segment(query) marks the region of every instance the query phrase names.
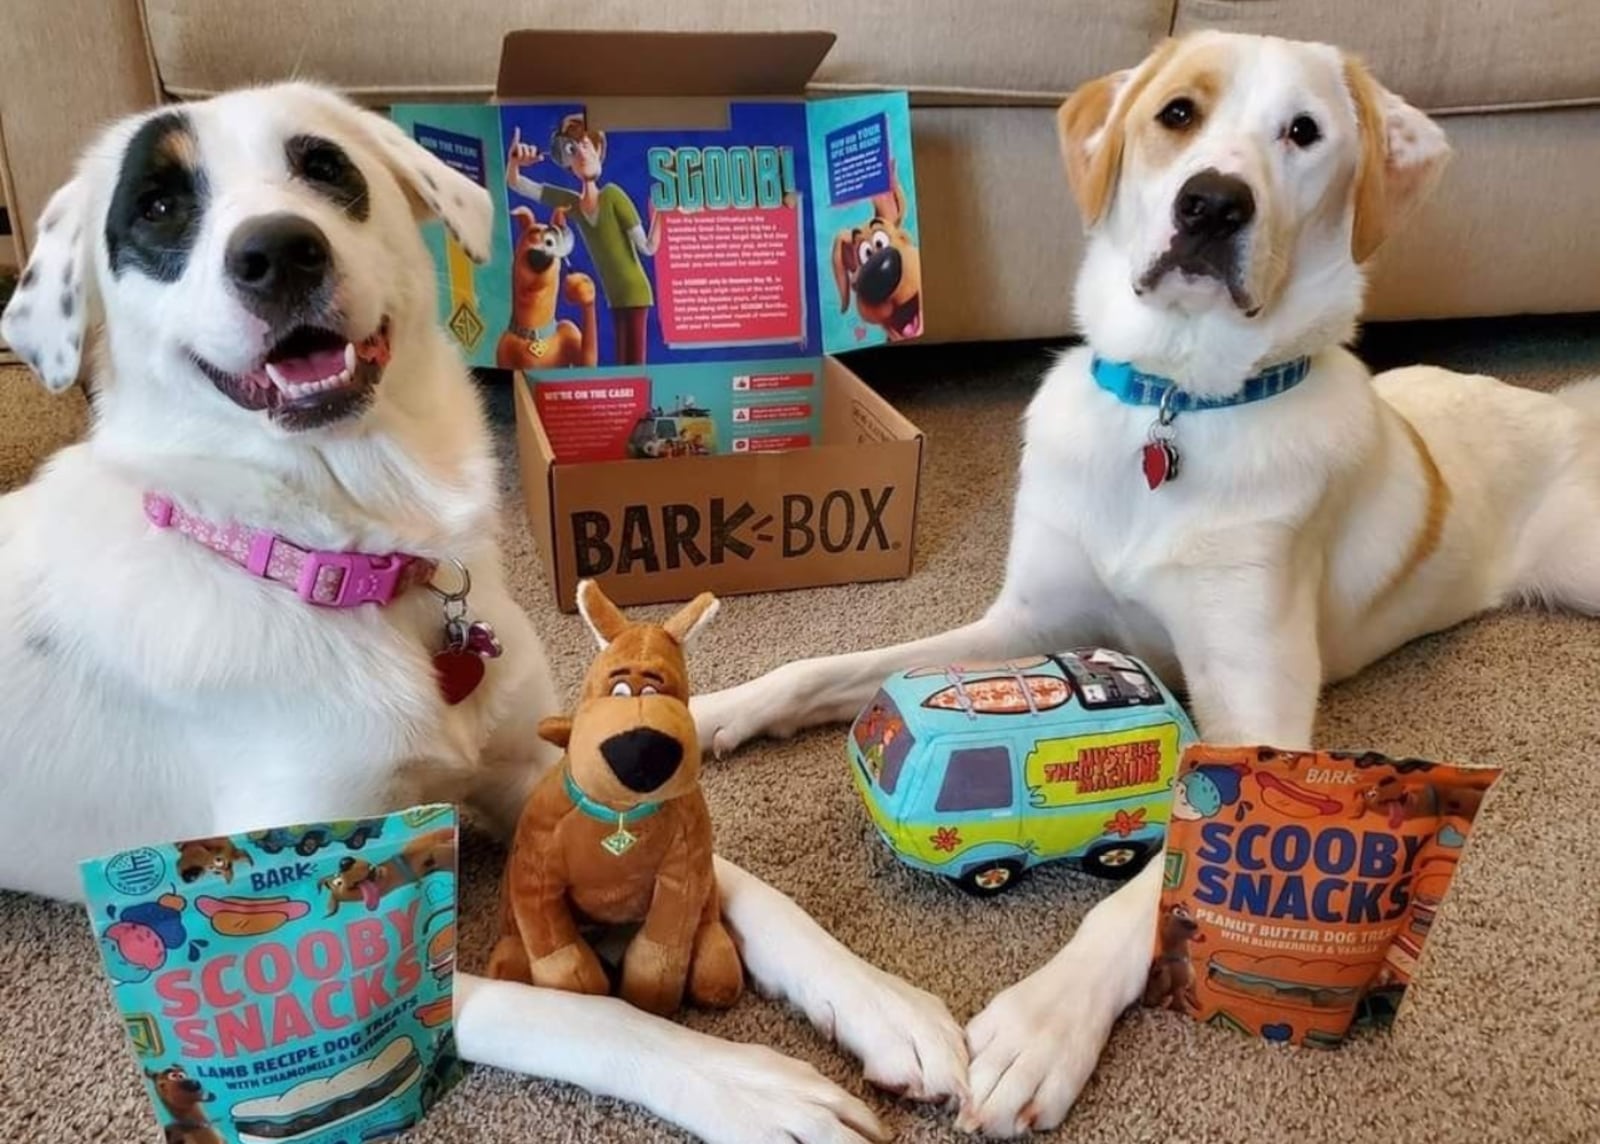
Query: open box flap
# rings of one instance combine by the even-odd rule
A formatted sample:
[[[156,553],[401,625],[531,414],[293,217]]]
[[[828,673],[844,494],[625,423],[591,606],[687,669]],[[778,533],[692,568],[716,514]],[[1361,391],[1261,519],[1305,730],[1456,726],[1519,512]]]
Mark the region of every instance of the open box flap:
[[[689,96],[758,97],[801,94],[837,38],[829,31],[751,33],[546,31],[509,32],[504,39],[495,98],[504,101],[559,97],[644,97]]]

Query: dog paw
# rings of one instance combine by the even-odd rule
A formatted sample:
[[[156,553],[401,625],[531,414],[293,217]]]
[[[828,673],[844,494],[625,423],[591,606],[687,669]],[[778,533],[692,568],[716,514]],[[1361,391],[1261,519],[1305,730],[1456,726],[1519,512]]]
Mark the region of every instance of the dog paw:
[[[692,696],[690,704],[702,747],[718,759],[726,757],[751,740],[765,736],[783,738],[791,735],[798,729],[799,721],[786,697],[791,691],[788,685],[789,675],[795,665],[786,665],[767,675],[734,687],[703,695]]]
[[[806,1014],[815,1025],[861,1061],[865,1078],[877,1087],[909,1100],[953,1106],[964,1103],[968,1093],[968,1052],[964,1034],[941,999],[885,971],[862,964],[859,978],[841,989],[835,985],[824,994],[799,999]]]
[[[587,274],[573,272],[566,275],[564,287],[565,298],[571,304],[581,306],[592,304],[596,297],[596,289],[593,281]]]
[[[705,1038],[701,1039],[692,1054],[684,1054],[685,1074],[672,1078],[670,1101],[655,1110],[711,1144],[863,1144],[888,1140],[890,1135],[869,1107],[804,1063],[761,1046]]]
[[[1103,999],[1106,992],[1096,975],[1073,963],[1053,963],[997,995],[967,1027],[967,1044],[971,1057],[969,1098],[964,1101],[956,1124],[961,1130],[996,1137],[1011,1137],[1055,1128],[1063,1121],[1095,1068],[1115,1017]]]

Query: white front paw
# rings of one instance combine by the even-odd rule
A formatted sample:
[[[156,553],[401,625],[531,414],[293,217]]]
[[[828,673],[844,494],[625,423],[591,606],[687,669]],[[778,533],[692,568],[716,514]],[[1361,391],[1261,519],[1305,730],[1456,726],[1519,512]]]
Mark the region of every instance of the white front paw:
[[[966,1037],[971,1055],[970,1098],[964,1102],[957,1124],[963,1131],[1007,1137],[1056,1128],[1066,1116],[1093,1071],[1117,1013],[1109,998],[1115,989],[1090,968],[1058,960],[997,995],[969,1024]]]
[[[685,1075],[673,1077],[669,1099],[656,1110],[711,1144],[864,1144],[889,1140],[889,1134],[868,1106],[827,1079],[810,1065],[761,1046],[703,1038],[685,1058]]]
[[[696,723],[702,750],[711,752],[717,758],[725,757],[750,740],[766,735],[787,736],[796,729],[794,714],[786,698],[785,679],[791,664],[767,675],[734,687],[691,697],[690,708]]]
[[[964,1034],[941,999],[882,970],[862,964],[860,979],[844,988],[831,987],[825,996],[805,999],[803,1007],[811,1021],[862,1062],[864,1075],[873,1085],[911,1100],[952,1105],[967,1101],[968,1052]]]

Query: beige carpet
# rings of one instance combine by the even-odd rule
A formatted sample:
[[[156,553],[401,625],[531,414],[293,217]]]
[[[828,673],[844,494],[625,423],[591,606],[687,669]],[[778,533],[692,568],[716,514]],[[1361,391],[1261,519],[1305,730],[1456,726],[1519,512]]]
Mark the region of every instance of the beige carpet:
[[[1584,619],[1513,612],[1420,642],[1327,696],[1319,735],[1323,743],[1504,765],[1509,773],[1481,818],[1456,886],[1429,943],[1424,973],[1393,1032],[1329,1053],[1277,1049],[1169,1014],[1134,1013],[1118,1027],[1102,1066],[1058,1139],[1077,1142],[1180,1141],[1572,1142],[1600,1140],[1600,893],[1589,879],[1600,866],[1600,624]],[[1060,869],[1042,871],[1000,901],[976,902],[893,863],[869,830],[846,775],[839,729],[752,749],[712,769],[707,781],[722,850],[791,894],[854,950],[946,998],[960,1020],[1053,952],[1106,887]],[[899,375],[886,390],[930,435],[916,574],[907,582],[731,600],[695,655],[700,686],[726,685],[791,658],[919,635],[978,614],[999,579],[1015,455],[1015,427],[1044,354],[1024,347],[988,355],[932,349],[874,359],[871,376]],[[0,1142],[158,1140],[80,910],[0,895]],[[415,1141],[649,1141],[681,1137],[625,1107],[569,1089],[480,1070],[414,1136]],[[1455,325],[1383,332],[1368,340],[1369,354],[1388,363],[1422,358],[1547,386],[1600,368],[1600,337],[1591,321],[1481,327]],[[0,372],[0,487],[21,481],[41,454],[79,429],[82,405],[68,398],[49,403],[16,371]],[[750,997],[727,1015],[689,1017],[695,1027],[802,1056],[853,1090],[866,1093],[853,1065],[783,1007]],[[507,553],[517,591],[543,627],[562,685],[573,686],[589,654],[576,620],[554,612],[519,515],[509,512]],[[464,965],[482,964],[499,856],[473,843],[466,879]],[[905,1141],[956,1139],[945,1117],[873,1094],[868,1097]]]

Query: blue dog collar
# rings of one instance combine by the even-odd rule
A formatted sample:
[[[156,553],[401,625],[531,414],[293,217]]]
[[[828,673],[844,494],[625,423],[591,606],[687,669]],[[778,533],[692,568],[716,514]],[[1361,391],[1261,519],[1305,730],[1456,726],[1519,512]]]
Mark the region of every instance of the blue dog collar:
[[[1181,389],[1170,379],[1139,371],[1131,363],[1109,361],[1096,355],[1092,358],[1091,373],[1096,383],[1123,403],[1128,405],[1160,407],[1171,417],[1184,412],[1231,407],[1258,402],[1284,393],[1301,383],[1309,373],[1310,357],[1303,356],[1273,366],[1248,378],[1237,392],[1229,396],[1213,398],[1192,395]]]
[[[1173,380],[1137,370],[1130,362],[1111,362],[1096,355],[1092,358],[1091,373],[1097,385],[1126,405],[1155,407],[1159,410],[1149,429],[1147,439],[1140,452],[1142,473],[1152,492],[1178,477],[1182,460],[1176,439],[1175,419],[1183,413],[1245,405],[1277,396],[1299,384],[1309,374],[1310,357],[1302,357],[1283,362],[1246,379],[1236,394],[1212,399],[1193,395],[1179,388]]]

